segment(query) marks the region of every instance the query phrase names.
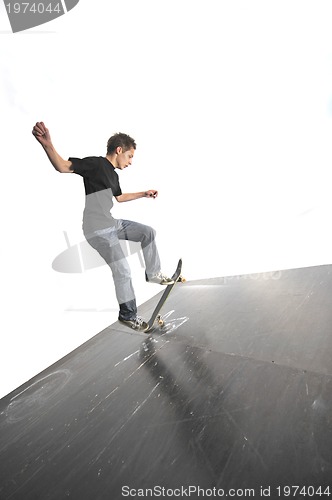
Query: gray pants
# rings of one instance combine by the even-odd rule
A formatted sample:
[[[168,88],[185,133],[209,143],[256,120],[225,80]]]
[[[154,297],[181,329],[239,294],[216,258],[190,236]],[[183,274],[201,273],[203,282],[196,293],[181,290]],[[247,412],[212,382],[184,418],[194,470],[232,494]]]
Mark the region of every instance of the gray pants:
[[[137,309],[135,295],[132,283],[130,267],[127,260],[119,240],[126,240],[141,243],[144,260],[147,279],[157,274],[160,270],[160,261],[158,252],[155,241],[155,230],[149,226],[135,222],[126,220],[119,219],[114,221],[115,225],[111,227],[93,232],[85,235],[87,240],[92,247],[96,249],[111,269],[113,277],[117,299],[120,307],[119,318],[126,320],[134,319],[137,315]]]

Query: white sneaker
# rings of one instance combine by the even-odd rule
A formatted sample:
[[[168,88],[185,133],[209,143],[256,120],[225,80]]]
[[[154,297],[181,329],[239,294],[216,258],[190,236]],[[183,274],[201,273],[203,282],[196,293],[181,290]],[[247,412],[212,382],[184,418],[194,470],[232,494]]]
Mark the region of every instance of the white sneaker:
[[[126,320],[119,318],[118,318],[120,322],[121,322],[135,330],[141,331],[145,332],[148,328],[148,323],[145,322],[141,317],[137,316],[135,319],[131,320]]]
[[[148,279],[148,282],[151,283],[155,283],[163,285],[169,285],[174,283],[174,280],[170,279],[172,278],[169,278],[161,272],[159,272],[154,276]]]

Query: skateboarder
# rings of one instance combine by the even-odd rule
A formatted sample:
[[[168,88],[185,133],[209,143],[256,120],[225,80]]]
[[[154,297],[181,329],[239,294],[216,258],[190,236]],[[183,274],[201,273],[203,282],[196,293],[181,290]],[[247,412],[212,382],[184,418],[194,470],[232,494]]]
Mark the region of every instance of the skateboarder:
[[[158,192],[154,190],[132,193],[122,193],[116,168],[122,170],[131,165],[136,148],[135,140],[126,134],[118,133],[112,136],[107,142],[107,153],[105,157],[70,158],[66,161],[58,154],[52,143],[49,131],[43,122],[37,122],[33,128],[32,133],[44,149],[51,163],[56,170],[62,173],[76,173],[83,177],[85,189],[85,207],[83,215],[83,232],[90,245],[98,251],[111,269],[115,286],[116,295],[119,305],[119,320],[128,326],[136,330],[145,331],[149,325],[141,318],[137,316],[137,309],[135,295],[132,284],[130,268],[123,252],[119,241],[124,239],[141,243],[145,264],[147,281],[164,285],[172,284],[173,280],[164,275],[160,269],[160,261],[155,241],[155,232],[151,227],[132,221],[113,218],[110,212],[113,205],[113,197],[120,203],[145,197],[150,198],[157,198]]]

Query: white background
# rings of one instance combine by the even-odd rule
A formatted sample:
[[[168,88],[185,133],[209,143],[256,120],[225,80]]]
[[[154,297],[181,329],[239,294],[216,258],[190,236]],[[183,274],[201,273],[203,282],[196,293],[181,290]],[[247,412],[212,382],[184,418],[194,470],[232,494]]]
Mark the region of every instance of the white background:
[[[1,341],[0,398],[14,389],[116,320],[117,309],[110,272],[106,266],[78,274],[54,272],[51,262],[62,252],[83,240],[81,224],[84,195],[82,179],[75,175],[61,175],[55,172],[30,132],[35,121],[43,120],[49,128],[56,148],[62,156],[104,155],[107,139],[118,130],[132,135],[139,145],[132,166],[119,174],[123,192],[159,189],[157,200],[144,199],[115,206],[113,216],[136,220],[154,226],[165,273],[171,274],[179,256],[183,256],[185,277],[195,279],[331,263],[331,187],[332,5],[330,1],[280,0],[206,0],[130,1],[81,0],[77,6],[61,18],[22,33],[12,34],[3,4],[0,9],[1,209]],[[137,255],[130,259],[139,304],[159,291],[161,287],[146,284]]]

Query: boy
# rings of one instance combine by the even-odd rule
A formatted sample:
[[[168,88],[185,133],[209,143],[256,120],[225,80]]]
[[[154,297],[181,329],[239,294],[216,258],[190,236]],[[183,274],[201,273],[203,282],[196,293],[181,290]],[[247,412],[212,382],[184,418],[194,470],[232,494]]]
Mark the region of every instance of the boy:
[[[44,149],[51,163],[56,170],[62,173],[75,173],[83,177],[86,196],[83,217],[83,232],[90,245],[98,251],[111,269],[114,281],[116,294],[119,305],[119,321],[136,330],[145,331],[148,327],[147,323],[137,316],[137,309],[135,295],[132,284],[130,268],[121,247],[119,240],[124,239],[141,243],[146,269],[146,281],[166,285],[173,283],[171,279],[165,276],[160,270],[160,261],[155,241],[155,232],[151,227],[131,221],[113,218],[110,212],[113,205],[113,196],[120,203],[144,197],[151,198],[156,198],[159,193],[155,190],[133,193],[122,193],[116,168],[122,170],[131,165],[136,147],[135,141],[127,134],[117,133],[108,140],[106,157],[71,158],[64,160],[57,152],[52,143],[49,131],[43,122],[37,122],[33,128],[32,133]]]

